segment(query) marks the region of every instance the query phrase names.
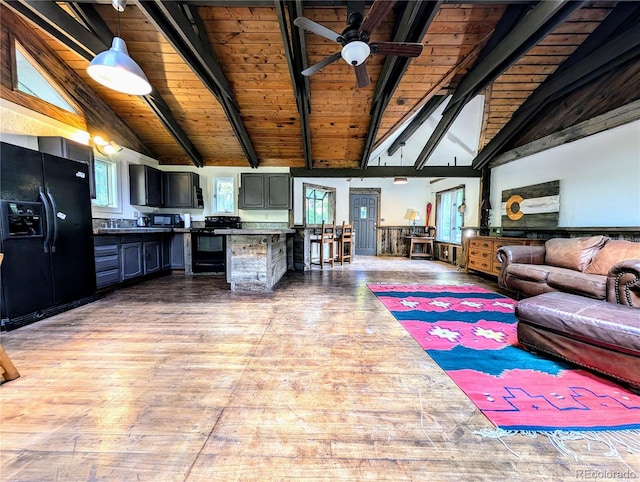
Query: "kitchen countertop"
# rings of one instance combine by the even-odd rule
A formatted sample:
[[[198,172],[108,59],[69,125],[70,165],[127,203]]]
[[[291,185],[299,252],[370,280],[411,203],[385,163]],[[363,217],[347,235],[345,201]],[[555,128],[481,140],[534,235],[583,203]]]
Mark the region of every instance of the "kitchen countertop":
[[[295,233],[295,230],[291,229],[277,229],[273,228],[253,229],[220,228],[222,229],[215,229],[213,234],[236,235],[265,235],[274,234],[274,235]]]
[[[177,233],[188,233],[194,230],[190,228],[164,228],[142,227],[126,227],[122,228],[94,228],[93,235],[109,235],[132,234]],[[290,234],[296,231],[293,229],[280,229],[272,228],[250,229],[222,228],[218,229],[214,229],[213,234],[226,235],[257,235],[280,234]]]
[[[108,235],[131,234],[143,234],[170,233],[175,231],[171,228],[162,228],[140,227],[126,227],[124,228],[96,228],[92,231],[94,235]]]

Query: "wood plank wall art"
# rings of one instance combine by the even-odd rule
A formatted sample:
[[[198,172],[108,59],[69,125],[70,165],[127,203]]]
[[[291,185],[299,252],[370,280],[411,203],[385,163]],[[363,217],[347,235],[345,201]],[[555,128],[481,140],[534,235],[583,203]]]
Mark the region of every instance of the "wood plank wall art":
[[[559,195],[560,191],[560,180],[548,182],[505,190],[502,191],[501,204],[501,220],[502,228],[545,228],[558,226],[560,203]]]

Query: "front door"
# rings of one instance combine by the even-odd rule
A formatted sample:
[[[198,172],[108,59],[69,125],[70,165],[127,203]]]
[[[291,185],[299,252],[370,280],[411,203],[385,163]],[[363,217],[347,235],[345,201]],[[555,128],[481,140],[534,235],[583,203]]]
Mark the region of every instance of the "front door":
[[[360,194],[352,193],[350,196],[350,202],[351,212],[350,219],[354,227],[355,239],[355,255],[363,255],[376,256],[378,209],[378,195],[374,194]]]

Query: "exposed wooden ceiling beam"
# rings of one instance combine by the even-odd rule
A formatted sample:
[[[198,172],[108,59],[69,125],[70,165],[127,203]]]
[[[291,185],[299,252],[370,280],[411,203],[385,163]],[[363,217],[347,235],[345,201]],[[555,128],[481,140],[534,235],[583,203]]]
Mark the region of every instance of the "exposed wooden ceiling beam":
[[[436,95],[431,98],[420,110],[418,114],[413,118],[409,124],[395,140],[387,150],[387,155],[392,156],[401,146],[401,144],[406,143],[408,140],[418,129],[435,111],[442,103],[446,98],[446,96],[440,95]]]
[[[332,169],[334,168],[318,169],[290,168],[290,173],[294,177],[360,178],[392,178],[398,176],[413,178],[437,177],[458,178],[477,178],[481,177],[481,171],[474,169],[470,166],[429,166],[417,172],[412,166],[383,166],[377,167],[373,166],[366,169]]]
[[[28,1],[23,0],[4,2],[18,13],[33,22],[84,58],[90,61],[99,53],[109,49],[112,37],[103,38],[95,33],[99,31],[104,36],[110,31],[97,14],[92,14],[92,30],[86,28],[54,2]],[[194,164],[200,168],[203,164],[203,158],[174,118],[169,108],[160,95],[155,91],[149,95],[142,97],[158,117],[165,127],[185,151]],[[85,12],[94,8],[90,5],[82,5]],[[94,24],[101,24],[97,29],[93,30]]]
[[[503,148],[522,131],[538,112],[551,103],[592,81],[609,71],[620,66],[632,59],[640,57],[640,30],[636,27],[640,19],[640,5],[633,3],[620,3],[581,46],[542,84],[533,93],[518,109],[507,124],[485,147],[472,162],[474,168],[479,169],[491,162],[494,157],[501,153]]]
[[[306,169],[313,168],[312,161],[310,119],[310,90],[308,77],[301,75],[302,70],[306,69],[305,41],[300,29],[293,24],[293,20],[302,14],[302,1],[289,2],[282,0],[275,0],[275,7],[278,18],[290,75],[300,119],[302,135],[303,150]]]
[[[555,2],[540,2],[530,10],[528,5],[515,5],[507,9],[489,42],[480,54],[479,59],[469,73],[463,78],[446,108],[440,121],[415,161],[415,169],[422,169],[466,104],[535,45],[558,25],[564,21],[574,10],[582,6],[584,2],[564,0]]]
[[[367,165],[383,115],[393,94],[412,59],[407,57],[387,56],[383,67],[377,82],[371,109],[371,117],[364,149],[360,162],[360,169],[366,169]],[[421,42],[436,14],[442,2],[440,0],[427,2],[408,2],[395,20],[393,42]]]
[[[156,0],[152,1],[138,2],[138,7],[144,14],[159,30],[203,83],[219,101],[229,121],[251,167],[258,167],[259,161],[253,145],[240,114],[238,105],[231,87],[223,73],[209,45],[205,44],[202,39],[194,29],[188,17],[177,2]],[[197,18],[197,10],[191,10],[190,15]]]

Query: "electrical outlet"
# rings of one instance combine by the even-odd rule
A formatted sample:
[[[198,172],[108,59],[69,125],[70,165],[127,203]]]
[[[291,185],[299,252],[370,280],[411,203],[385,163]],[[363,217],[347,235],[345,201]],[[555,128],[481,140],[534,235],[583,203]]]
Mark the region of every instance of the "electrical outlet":
[[[136,220],[139,216],[139,212],[137,211],[133,211],[133,216]]]

